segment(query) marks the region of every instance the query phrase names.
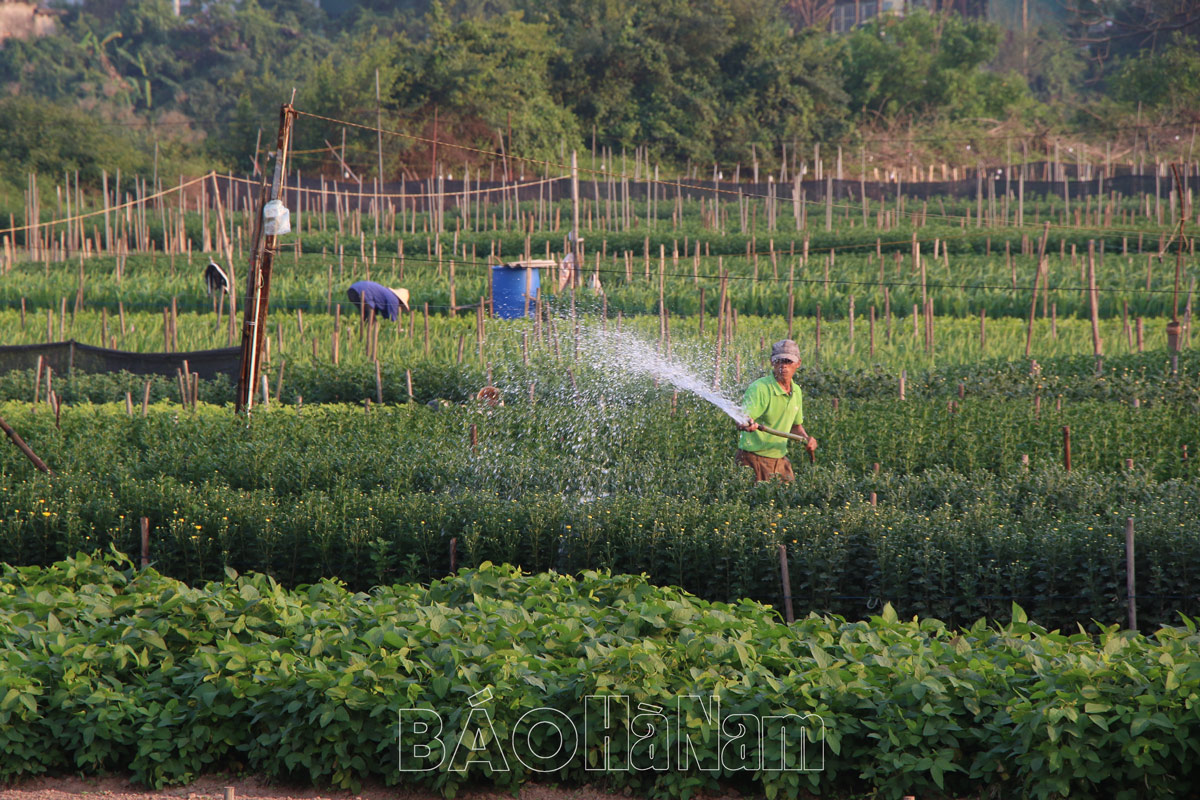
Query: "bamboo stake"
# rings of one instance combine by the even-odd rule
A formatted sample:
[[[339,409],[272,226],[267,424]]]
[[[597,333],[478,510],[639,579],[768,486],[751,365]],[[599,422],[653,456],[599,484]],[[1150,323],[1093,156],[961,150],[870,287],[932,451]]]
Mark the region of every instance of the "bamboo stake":
[[[55,474],[34,452],[12,427],[2,418],[0,418],[0,428],[8,437],[23,453],[39,471],[52,475]]]
[[[1100,337],[1099,324],[1098,294],[1095,271],[1095,253],[1094,240],[1089,240],[1088,265],[1088,287],[1093,347],[1094,355],[1098,357],[1103,355],[1102,341]]]

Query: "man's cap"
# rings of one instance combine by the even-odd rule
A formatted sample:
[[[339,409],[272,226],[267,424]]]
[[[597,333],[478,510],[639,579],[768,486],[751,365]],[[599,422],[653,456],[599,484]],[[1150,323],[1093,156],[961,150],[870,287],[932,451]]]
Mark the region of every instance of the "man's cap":
[[[402,288],[389,288],[389,289],[397,298],[400,304],[406,312],[410,309],[409,303],[410,295],[409,290]]]
[[[800,357],[799,348],[794,340],[788,339],[777,341],[772,347],[771,358],[772,362],[783,359],[795,362],[800,362]]]

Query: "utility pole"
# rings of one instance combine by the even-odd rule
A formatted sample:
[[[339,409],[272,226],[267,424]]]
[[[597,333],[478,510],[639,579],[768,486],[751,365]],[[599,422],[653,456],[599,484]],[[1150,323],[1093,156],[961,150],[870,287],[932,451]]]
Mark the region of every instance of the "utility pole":
[[[264,208],[267,203],[279,199],[286,174],[287,159],[295,110],[290,102],[281,106],[274,173],[271,183],[264,188],[260,201],[254,233],[243,318],[243,332],[241,350],[241,363],[236,400],[236,410],[249,412],[253,404],[253,397],[261,369],[259,354],[265,337],[265,325],[268,313],[270,276],[278,238],[276,234],[264,235]]]

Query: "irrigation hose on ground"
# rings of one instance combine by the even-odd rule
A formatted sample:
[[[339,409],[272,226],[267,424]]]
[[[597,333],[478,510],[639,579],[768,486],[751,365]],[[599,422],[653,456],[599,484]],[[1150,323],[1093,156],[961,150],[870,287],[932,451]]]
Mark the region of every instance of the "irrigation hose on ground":
[[[788,432],[779,431],[759,424],[757,429],[768,434],[796,441],[807,444],[808,438]],[[807,450],[810,459],[810,463],[815,463],[815,451],[811,449]]]

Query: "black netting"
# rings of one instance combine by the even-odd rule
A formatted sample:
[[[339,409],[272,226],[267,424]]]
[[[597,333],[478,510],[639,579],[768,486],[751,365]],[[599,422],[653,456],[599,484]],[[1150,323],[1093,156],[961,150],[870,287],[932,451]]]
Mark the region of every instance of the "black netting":
[[[138,353],[98,347],[70,341],[0,347],[0,373],[26,369],[37,369],[39,358],[56,373],[65,374],[73,370],[91,373],[126,372],[142,375],[162,375],[173,376],[187,361],[187,369],[205,379],[211,379],[222,373],[235,378],[240,368],[241,351],[239,347],[172,353]]]

